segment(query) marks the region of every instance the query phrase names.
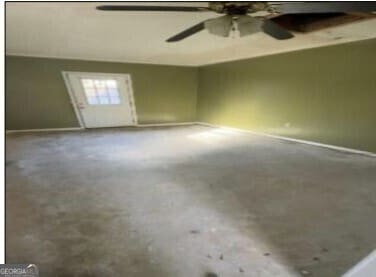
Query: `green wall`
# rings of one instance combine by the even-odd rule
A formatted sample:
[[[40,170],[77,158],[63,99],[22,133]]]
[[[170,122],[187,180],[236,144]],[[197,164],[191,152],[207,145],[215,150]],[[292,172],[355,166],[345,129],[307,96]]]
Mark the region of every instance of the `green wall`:
[[[113,73],[130,73],[132,77],[139,123],[156,123],[198,121],[265,132],[271,134],[296,138],[376,152],[376,39],[274,55],[195,68],[187,67],[99,62],[57,59],[31,58],[11,56],[6,57],[6,126],[7,130],[76,127],[78,124],[61,73],[63,71],[75,71]]]
[[[272,134],[376,152],[376,39],[268,56],[207,66],[199,68],[199,81],[197,115],[199,121],[228,126],[241,128],[264,132]]]
[[[57,59],[37,58],[6,56],[6,129],[10,130],[27,129],[58,128],[77,127],[78,123],[63,80],[61,72],[66,71],[98,72],[105,73],[129,73],[132,77],[133,87],[139,123],[157,123],[194,121],[196,113],[197,75],[197,68],[153,65],[116,63]]]

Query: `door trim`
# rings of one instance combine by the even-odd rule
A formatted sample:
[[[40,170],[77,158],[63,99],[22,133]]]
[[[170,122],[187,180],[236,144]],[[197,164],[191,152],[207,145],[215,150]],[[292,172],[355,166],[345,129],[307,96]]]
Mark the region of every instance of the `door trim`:
[[[77,106],[77,100],[74,93],[72,85],[69,78],[69,75],[82,75],[86,74],[99,77],[108,76],[124,78],[128,82],[127,84],[130,102],[129,104],[131,108],[131,113],[134,120],[134,125],[129,126],[138,126],[138,120],[134,95],[131,74],[109,73],[90,72],[68,71],[61,71],[63,78],[67,91],[77,119],[81,128],[86,128],[84,122],[82,115],[80,111]]]
[[[71,104],[73,107],[76,117],[77,120],[80,126],[80,128],[85,128],[81,114],[78,109],[77,105],[75,104],[77,103],[76,99],[74,95],[73,89],[68,76],[70,72],[68,71],[62,71],[62,74],[65,85],[67,89],[68,94],[70,99]]]

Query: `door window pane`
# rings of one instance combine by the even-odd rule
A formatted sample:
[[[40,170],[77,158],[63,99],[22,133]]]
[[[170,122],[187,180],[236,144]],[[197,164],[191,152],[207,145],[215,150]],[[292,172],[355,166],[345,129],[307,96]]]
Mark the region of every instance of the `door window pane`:
[[[96,96],[96,93],[94,88],[88,88],[85,90],[85,94],[89,97],[92,96]]]
[[[117,84],[115,80],[107,80],[106,83],[107,87],[110,88],[117,88]]]
[[[109,104],[110,104],[109,98],[105,97],[99,97],[99,100],[100,104],[104,105]]]
[[[118,97],[118,89],[116,88],[109,88],[108,91],[110,97]]]
[[[110,103],[113,104],[120,104],[120,100],[118,96],[114,96],[116,97],[110,97]]]
[[[104,97],[107,96],[107,92],[106,88],[97,88],[96,93],[97,91],[97,95],[100,97]]]
[[[99,104],[98,101],[97,97],[95,96],[88,96],[87,99],[89,104],[91,105],[95,105]]]
[[[87,101],[89,105],[117,105],[121,103],[119,89],[116,80],[110,79],[94,79],[83,78],[81,81],[85,94]]]

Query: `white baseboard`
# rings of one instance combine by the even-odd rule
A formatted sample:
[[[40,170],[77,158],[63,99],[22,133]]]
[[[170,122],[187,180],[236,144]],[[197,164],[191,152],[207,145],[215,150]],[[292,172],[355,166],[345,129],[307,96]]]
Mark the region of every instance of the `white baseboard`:
[[[137,124],[136,127],[157,127],[174,126],[181,126],[190,125],[194,125],[199,124],[196,122],[178,122],[174,123],[161,123],[143,124]]]
[[[343,277],[359,277],[376,276],[376,250],[372,252],[358,263],[356,265],[343,275]]]
[[[273,135],[261,132],[259,132],[243,129],[213,124],[202,122],[178,122],[174,123],[162,123],[142,124],[138,124],[134,126],[141,128],[148,127],[157,127],[178,126],[195,125],[199,125],[230,130],[245,133],[261,136],[290,141],[300,143],[312,145],[336,150],[365,155],[373,157],[376,157],[376,153],[365,151],[344,147],[326,144],[310,141],[298,139],[291,138],[282,136]],[[19,133],[45,132],[75,131],[86,130],[84,128],[78,127],[74,127],[70,128],[57,128],[35,129],[13,130],[6,130],[6,134]]]
[[[6,134],[18,133],[22,133],[43,132],[49,132],[70,131],[74,131],[85,130],[85,128],[77,127],[74,127],[70,128],[54,128],[36,129],[32,129],[12,130],[6,130]],[[170,123],[164,123],[144,124],[140,124],[129,126],[124,126],[127,127],[141,127],[139,128],[148,127],[160,127],[175,126],[194,125],[198,123],[194,122],[180,122],[172,123],[174,122]],[[91,129],[96,129],[94,128],[88,128]],[[97,128],[100,129],[102,128]]]
[[[24,133],[41,132],[53,132],[70,131],[75,131],[84,130],[83,128],[77,127],[73,127],[69,128],[54,128],[36,129],[31,129],[13,130],[6,130],[6,134],[19,133]]]
[[[376,153],[365,151],[349,148],[326,144],[310,141],[298,139],[291,138],[282,136],[267,134],[268,133],[259,132],[243,129],[224,126],[218,125],[202,122],[197,122],[196,124],[210,127],[227,129],[228,130],[246,133],[260,136],[264,136],[272,138],[290,141],[300,143],[312,145],[336,150],[358,154],[366,155],[372,157],[376,157]]]

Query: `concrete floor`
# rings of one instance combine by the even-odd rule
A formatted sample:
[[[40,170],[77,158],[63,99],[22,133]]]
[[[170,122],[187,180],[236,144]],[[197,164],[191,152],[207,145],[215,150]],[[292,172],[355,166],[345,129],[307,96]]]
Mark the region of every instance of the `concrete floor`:
[[[201,126],[166,128],[92,130],[80,132],[17,134],[7,135],[6,204],[6,263],[34,263],[40,266],[41,276],[135,276],[139,277],[282,276],[339,276],[376,247],[376,159],[317,147]]]

